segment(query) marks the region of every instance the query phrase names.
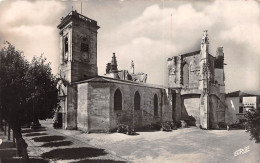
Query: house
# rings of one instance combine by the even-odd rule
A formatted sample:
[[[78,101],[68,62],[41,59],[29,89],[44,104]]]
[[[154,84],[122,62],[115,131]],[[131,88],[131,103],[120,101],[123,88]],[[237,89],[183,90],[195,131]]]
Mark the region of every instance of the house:
[[[259,104],[260,96],[246,93],[241,91],[236,91],[234,92],[233,92],[226,94],[226,102],[227,108],[225,116],[226,122],[228,124],[240,123],[245,121],[245,111],[246,111],[250,108],[259,108],[260,106]]]

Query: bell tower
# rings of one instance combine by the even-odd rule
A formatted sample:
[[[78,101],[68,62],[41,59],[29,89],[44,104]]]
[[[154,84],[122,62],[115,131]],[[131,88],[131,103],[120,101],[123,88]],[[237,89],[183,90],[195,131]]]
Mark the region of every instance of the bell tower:
[[[61,18],[61,22],[57,27],[60,31],[60,76],[70,83],[71,83],[88,79],[97,76],[98,73],[97,68],[97,31],[100,27],[98,26],[96,21],[86,17],[80,14],[75,10],[70,12],[65,18]]]
[[[59,68],[60,76],[64,85],[64,95],[60,96],[60,104],[63,115],[63,129],[77,129],[77,85],[73,84],[75,82],[85,80],[97,76],[97,31],[99,28],[96,21],[86,17],[80,14],[75,11],[71,11],[65,18],[61,18],[61,22],[57,27],[60,31],[60,64]]]

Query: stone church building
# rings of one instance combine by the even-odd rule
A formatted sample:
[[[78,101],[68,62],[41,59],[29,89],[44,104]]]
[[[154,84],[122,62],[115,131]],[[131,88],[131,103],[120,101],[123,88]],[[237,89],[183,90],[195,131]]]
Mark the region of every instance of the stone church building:
[[[96,21],[86,17],[80,14],[76,11],[72,11],[64,18],[62,18],[58,28],[60,31],[60,79],[57,86],[59,88],[60,110],[63,114],[63,129],[76,129],[78,128],[87,132],[108,132],[116,128],[120,124],[132,125],[136,128],[145,126],[156,122],[178,120],[184,119],[191,115],[196,118],[197,125],[207,129],[216,127],[217,123],[224,120],[225,114],[224,97],[225,99],[224,68],[224,54],[222,48],[217,48],[216,58],[208,53],[208,47],[209,45],[207,33],[205,31],[202,41],[200,50],[174,57],[168,59],[169,81],[167,86],[159,86],[146,83],[147,73],[134,73],[134,63],[132,62],[130,71],[126,70],[118,70],[116,58],[114,53],[111,62],[107,64],[106,73],[104,76],[98,76],[97,57],[97,36],[99,27]]]

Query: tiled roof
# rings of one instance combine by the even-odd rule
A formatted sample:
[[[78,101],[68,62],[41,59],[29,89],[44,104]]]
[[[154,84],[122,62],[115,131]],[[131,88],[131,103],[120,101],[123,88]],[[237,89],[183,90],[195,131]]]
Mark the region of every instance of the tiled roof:
[[[126,80],[124,80],[112,78],[101,76],[99,76],[86,80],[72,83],[75,84],[79,84],[93,82],[99,82],[110,83],[108,82],[113,83],[117,83],[121,84],[134,85],[144,87],[148,87],[162,89],[168,89],[168,87],[159,85],[143,83],[141,82],[137,82]]]

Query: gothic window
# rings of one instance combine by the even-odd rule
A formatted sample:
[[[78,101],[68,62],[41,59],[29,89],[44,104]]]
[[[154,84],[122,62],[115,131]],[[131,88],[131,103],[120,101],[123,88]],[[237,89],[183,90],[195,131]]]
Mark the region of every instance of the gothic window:
[[[140,95],[138,91],[137,90],[134,96],[134,110],[140,110]]]
[[[63,56],[64,54],[63,58],[64,62],[67,62],[68,60],[68,37],[65,37],[64,42],[64,52]]]
[[[118,88],[115,92],[114,97],[114,110],[122,110],[122,95],[120,90]]]
[[[158,116],[158,98],[156,94],[154,96],[154,116]]]
[[[184,86],[188,86],[189,84],[189,65],[186,63],[183,67],[183,84]]]

